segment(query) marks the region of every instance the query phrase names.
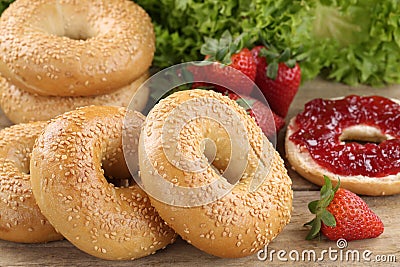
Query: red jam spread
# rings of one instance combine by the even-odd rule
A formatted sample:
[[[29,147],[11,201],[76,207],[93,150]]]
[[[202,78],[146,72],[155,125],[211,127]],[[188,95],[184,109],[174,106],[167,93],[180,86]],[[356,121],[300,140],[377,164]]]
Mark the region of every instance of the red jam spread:
[[[297,116],[295,120],[298,130],[290,136],[290,140],[296,144],[308,150],[311,156],[319,165],[336,174],[345,176],[362,175],[370,177],[382,177],[400,172],[400,105],[386,98],[378,96],[370,96],[366,97],[351,95],[339,100],[331,100],[315,99],[309,102],[305,106],[305,110]],[[383,134],[387,134],[395,138],[378,143],[370,143],[362,144],[358,142],[341,142],[340,137],[344,129],[355,125],[366,125],[378,128]]]

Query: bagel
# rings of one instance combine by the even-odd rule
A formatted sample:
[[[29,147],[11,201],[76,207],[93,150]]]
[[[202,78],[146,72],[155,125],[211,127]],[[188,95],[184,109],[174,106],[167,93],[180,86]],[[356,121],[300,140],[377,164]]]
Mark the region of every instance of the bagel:
[[[64,96],[90,96],[109,93],[129,84],[145,73],[151,64],[155,48],[155,39],[154,32],[150,17],[143,9],[132,1],[124,0],[93,0],[81,1],[67,0],[63,1],[53,0],[18,0],[13,3],[5,10],[0,19],[0,73],[7,78],[10,78],[12,83],[23,90],[41,95]]]
[[[307,103],[303,112],[291,119],[287,129],[285,141],[285,147],[287,158],[293,169],[306,179],[320,186],[324,184],[323,175],[329,176],[335,185],[340,178],[340,186],[358,194],[375,196],[396,194],[400,193],[400,101],[377,96],[356,96],[352,95],[339,99],[316,99]]]
[[[100,258],[111,260],[133,259],[149,255],[173,242],[176,234],[165,224],[151,205],[146,194],[136,185],[125,187],[116,187],[105,179],[105,175],[123,179],[130,176],[123,156],[121,144],[123,122],[126,109],[114,107],[96,106],[88,106],[63,114],[51,121],[38,138],[35,146],[32,151],[31,170],[31,176],[32,188],[38,204],[44,215],[63,235],[67,239],[77,247],[87,253]],[[137,112],[129,112],[127,115],[130,121],[131,139],[130,153],[136,155],[138,140],[141,126],[144,120],[144,116]],[[134,156],[128,160],[135,160]]]
[[[291,181],[284,166],[283,161],[252,118],[236,102],[221,94],[205,90],[190,90],[177,92],[160,101],[149,113],[143,126],[139,142],[140,183],[148,194],[152,204],[164,220],[185,240],[199,249],[216,256],[234,258],[247,256],[257,252],[275,238],[290,220],[292,208],[292,198]]]
[[[15,125],[0,131],[0,235],[0,239],[16,242],[29,243],[35,243],[52,241],[62,239],[62,235],[56,232],[56,231],[42,214],[34,199],[31,188],[29,171],[30,153],[37,137],[41,133],[47,122],[36,122],[32,123]]]
[[[5,78],[0,76],[0,105],[5,115],[14,123],[20,123],[32,121],[41,121],[48,120],[68,111],[84,106],[93,105],[119,106],[126,107],[135,94],[134,102],[130,104],[136,110],[141,111],[146,105],[149,95],[149,90],[147,87],[137,90],[148,77],[147,72],[132,83],[114,92],[105,95],[81,97],[68,97],[46,96],[42,96],[30,93],[20,89],[8,82]]]

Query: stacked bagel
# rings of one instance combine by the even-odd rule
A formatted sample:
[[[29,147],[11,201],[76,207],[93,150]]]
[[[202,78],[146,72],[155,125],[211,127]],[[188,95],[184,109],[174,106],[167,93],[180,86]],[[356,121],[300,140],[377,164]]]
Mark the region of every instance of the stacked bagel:
[[[127,0],[99,1],[69,1],[43,0],[39,1],[17,0],[2,15],[0,19],[0,104],[7,117],[14,123],[31,121],[46,120],[75,108],[92,104],[101,105],[127,106],[140,85],[147,79],[149,67],[152,61],[155,48],[155,39],[151,19],[145,11],[133,2]],[[141,95],[134,98],[141,100],[133,104],[135,109],[142,110],[146,104],[149,92],[145,90],[140,90]]]
[[[129,0],[93,0],[85,1],[63,0],[17,0],[3,14],[0,20],[0,103],[5,113],[16,125],[0,131],[0,239],[29,243],[46,242],[65,238],[81,250],[96,257],[112,260],[134,259],[152,254],[174,242],[177,234],[201,250],[220,257],[242,257],[256,253],[274,239],[291,219],[293,193],[290,180],[280,156],[251,117],[234,101],[225,96],[211,91],[197,90],[178,92],[159,102],[150,112],[147,118],[137,111],[145,107],[149,88],[138,88],[147,77],[154,51],[154,33],[150,19],[144,10]],[[216,149],[214,159],[207,143],[212,141]],[[128,108],[111,106],[125,106],[134,97]]]

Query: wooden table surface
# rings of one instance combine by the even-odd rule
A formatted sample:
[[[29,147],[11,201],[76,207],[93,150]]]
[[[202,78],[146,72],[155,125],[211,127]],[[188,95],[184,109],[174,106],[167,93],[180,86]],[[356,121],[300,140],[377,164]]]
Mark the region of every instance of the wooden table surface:
[[[292,264],[298,266],[400,266],[400,206],[400,195],[381,197],[362,197],[379,216],[385,224],[385,231],[379,238],[367,240],[349,242],[346,248],[339,249],[336,243],[325,239],[309,241],[304,240],[308,230],[302,225],[312,218],[307,208],[307,203],[319,197],[318,188],[297,175],[287,164],[289,174],[293,181],[294,199],[294,208],[291,221],[282,232],[267,248],[269,258],[261,260],[255,255],[239,259],[221,259],[207,254],[179,239],[173,244],[151,256],[133,261],[107,261],[98,259],[84,253],[77,249],[66,240],[41,244],[19,244],[0,240],[0,266],[168,266],[172,265],[177,266],[271,266]],[[317,97],[334,97],[355,94],[371,95],[373,94],[400,99],[400,85],[381,88],[360,87],[354,88],[340,84],[325,81],[320,78],[306,83],[301,87],[291,107],[288,118],[300,112],[307,101]],[[12,124],[0,112],[0,129]],[[280,134],[278,140],[278,149],[283,157],[283,145],[284,129]],[[280,254],[281,258],[274,251],[286,251],[286,255]],[[296,257],[298,252],[299,257],[297,261],[292,259]],[[384,263],[377,261],[381,260],[392,261]],[[260,253],[260,257],[265,257],[266,253]],[[369,259],[363,260],[363,253]],[[311,251],[315,251],[315,260]],[[360,260],[355,259],[360,254]]]

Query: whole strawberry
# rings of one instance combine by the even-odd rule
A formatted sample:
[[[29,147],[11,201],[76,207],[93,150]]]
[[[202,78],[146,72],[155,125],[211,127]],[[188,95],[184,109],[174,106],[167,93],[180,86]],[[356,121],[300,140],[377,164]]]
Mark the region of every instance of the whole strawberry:
[[[216,84],[216,88],[223,92],[229,89],[239,94],[250,95],[253,89],[256,76],[256,62],[254,56],[248,48],[243,48],[240,36],[234,40],[229,31],[225,31],[219,40],[207,38],[205,43],[201,49],[201,53],[205,55],[205,60],[211,62],[211,67],[205,67],[203,72],[198,76],[194,75],[194,79],[199,78],[208,80]],[[212,64],[212,62],[222,63],[220,64]]]
[[[384,230],[383,224],[379,217],[375,214],[359,196],[345,189],[339,188],[340,180],[337,186],[333,189],[330,179],[324,175],[325,183],[321,190],[321,199],[309,203],[308,208],[317,217],[305,225],[312,225],[312,227],[306,239],[311,239],[317,236],[320,231],[330,240],[336,240],[343,238],[348,241],[378,237]]]
[[[299,65],[294,58],[291,59],[291,54],[289,48],[280,53],[276,52],[275,49],[268,49],[263,46],[256,46],[251,51],[256,60],[257,67],[256,80],[255,79],[256,84],[260,89],[268,101],[271,108],[274,112],[284,118],[286,117],[290,106],[299,88],[301,80],[301,70]]]
[[[247,96],[242,98],[237,95],[233,93],[228,93],[229,98],[236,101],[239,105],[243,107],[251,117],[253,117],[263,132],[268,138],[272,138],[275,135],[282,129],[285,124],[285,122],[282,118],[277,115],[265,105],[260,101],[253,98]]]

